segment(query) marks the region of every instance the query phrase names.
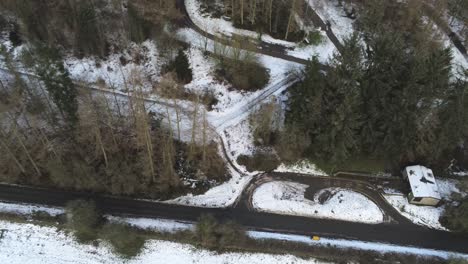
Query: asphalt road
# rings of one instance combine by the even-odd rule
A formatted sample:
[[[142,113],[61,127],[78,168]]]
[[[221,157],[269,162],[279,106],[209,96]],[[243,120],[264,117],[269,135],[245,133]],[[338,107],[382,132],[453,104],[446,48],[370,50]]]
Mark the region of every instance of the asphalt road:
[[[464,253],[468,253],[468,236],[448,232],[433,230],[413,225],[378,224],[374,225],[323,219],[315,219],[303,217],[280,215],[268,213],[253,212],[243,208],[226,208],[222,209],[193,207],[152,202],[148,201],[86,193],[6,185],[0,185],[0,200],[18,203],[28,203],[55,206],[64,206],[68,201],[76,199],[91,199],[95,201],[99,209],[104,213],[126,216],[172,219],[186,221],[195,221],[203,214],[212,214],[221,221],[233,220],[249,229],[307,235],[318,235],[333,238],[342,238],[396,244]]]

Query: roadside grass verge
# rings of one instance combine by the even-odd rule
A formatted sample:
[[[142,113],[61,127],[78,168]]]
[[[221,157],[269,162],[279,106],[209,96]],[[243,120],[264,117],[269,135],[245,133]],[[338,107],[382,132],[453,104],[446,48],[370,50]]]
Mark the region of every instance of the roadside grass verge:
[[[320,169],[330,174],[340,171],[367,172],[365,173],[379,173],[386,172],[391,170],[389,165],[387,161],[383,159],[372,158],[362,157],[355,157],[347,160],[337,165],[328,162],[323,160],[314,160],[313,163]]]

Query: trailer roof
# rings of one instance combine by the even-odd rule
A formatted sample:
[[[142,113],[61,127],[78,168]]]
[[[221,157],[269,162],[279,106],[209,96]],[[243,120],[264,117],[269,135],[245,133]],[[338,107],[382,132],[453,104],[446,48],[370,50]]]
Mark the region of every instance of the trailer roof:
[[[412,192],[414,197],[428,197],[437,199],[441,200],[441,195],[440,195],[436,180],[432,171],[433,170],[423,166],[417,165],[415,166],[409,166],[405,168],[410,184]]]

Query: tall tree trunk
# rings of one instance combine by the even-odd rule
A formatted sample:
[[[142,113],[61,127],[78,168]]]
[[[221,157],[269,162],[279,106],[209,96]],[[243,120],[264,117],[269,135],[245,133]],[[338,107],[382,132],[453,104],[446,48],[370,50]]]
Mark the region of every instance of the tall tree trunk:
[[[8,93],[8,91],[4,85],[1,79],[0,82],[0,87],[3,88],[1,89],[5,91],[5,93]]]
[[[241,25],[245,24],[244,23],[244,0],[240,0],[241,2],[240,9],[241,21]]]
[[[24,167],[21,164],[14,154],[10,149],[6,143],[7,142],[3,141],[0,137],[0,144],[6,151],[11,157],[14,161],[15,163],[21,171],[22,173],[26,173],[26,171]]]
[[[49,140],[47,136],[42,130],[42,129],[38,128],[40,129],[37,129],[44,140],[47,146],[50,147],[51,150],[54,155],[57,159],[61,159],[60,158],[53,145],[50,140]]]
[[[291,24],[294,16],[296,0],[292,0],[292,4],[290,14],[288,21],[287,27],[286,29],[285,40],[289,39],[288,38],[288,36],[291,25]]]
[[[180,123],[181,119],[180,121],[179,110],[180,112],[177,102],[175,98],[173,99],[176,112],[176,118],[177,126],[178,138],[179,142],[181,140],[181,136]]]
[[[109,104],[108,99],[108,98],[104,96],[103,98],[104,98],[106,105],[108,122],[107,125],[109,127],[109,131],[111,134],[112,139],[113,141],[114,147],[117,151],[119,148],[119,144],[118,146],[117,140],[115,136],[114,129],[113,125],[115,121],[114,122],[113,112]]]
[[[28,159],[35,170],[37,174],[37,176],[41,176],[41,173],[36,163],[31,156],[29,151],[26,147],[23,141],[15,129],[14,132],[15,136],[18,140],[19,143],[21,147],[24,151]]]
[[[235,1],[233,0],[231,0],[231,12],[232,20],[236,19],[235,18]]]
[[[253,25],[255,24],[256,16],[256,10],[257,2],[256,0],[252,0],[251,14],[250,18],[252,26]]]
[[[197,118],[199,103],[199,97],[197,97],[197,99],[194,110],[193,116],[192,133],[191,140],[190,151],[189,156],[191,160],[194,156],[196,140],[196,133],[197,125],[196,127],[197,122]]]
[[[206,111],[204,108],[203,115],[203,129],[202,133],[203,139],[203,153],[202,158],[204,164],[206,161],[206,152],[207,134],[207,128],[206,115]]]
[[[277,33],[278,31],[279,16],[280,14],[280,8],[276,8],[274,23],[273,27],[272,31],[273,30],[272,32]]]

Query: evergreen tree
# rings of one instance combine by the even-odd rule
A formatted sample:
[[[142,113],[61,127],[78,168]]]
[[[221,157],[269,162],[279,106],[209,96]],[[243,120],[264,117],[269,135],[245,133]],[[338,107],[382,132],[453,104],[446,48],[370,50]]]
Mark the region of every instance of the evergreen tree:
[[[344,161],[359,150],[359,130],[361,122],[361,104],[360,81],[362,74],[362,54],[358,39],[356,35],[345,41],[344,53],[335,55],[331,63],[331,69],[326,74],[320,70],[321,68],[317,58],[313,58],[305,70],[305,80],[295,89],[291,93],[290,110],[288,114],[289,123],[301,124],[311,140],[310,153],[315,158],[330,160],[333,164]]]
[[[43,81],[47,90],[53,101],[56,105],[65,121],[73,128],[78,120],[77,113],[78,106],[77,99],[77,92],[75,86],[70,78],[69,73],[65,68],[62,60],[57,51],[51,48],[45,47],[40,47],[37,51],[39,59],[38,60],[38,64],[36,68],[36,72],[39,76],[41,81]]]
[[[450,50],[421,45],[416,46],[408,45],[402,32],[394,31],[382,31],[375,35],[369,43],[370,51],[367,57],[367,67],[363,91],[365,105],[364,110],[367,121],[363,129],[363,145],[367,153],[386,157],[392,160],[404,163],[423,160],[431,155],[435,157],[437,153],[430,153],[436,137],[434,133],[438,125],[437,110],[441,101],[445,101],[445,92],[449,86],[451,55]]]
[[[75,50],[79,55],[96,54],[100,56],[104,57],[106,52],[106,44],[103,36],[99,29],[99,23],[95,8],[93,6],[90,1],[77,1],[72,4],[71,5],[70,9],[73,10],[73,27],[75,31]]]
[[[433,152],[440,153],[448,147],[455,147],[462,142],[468,137],[468,80],[467,82],[468,73],[465,79],[459,79],[451,85],[447,93],[447,99],[440,106],[439,115],[440,125],[437,131],[437,139],[433,147]]]
[[[330,137],[326,140],[331,143],[330,148],[332,151],[329,156],[332,162],[342,162],[349,158],[350,156],[359,152],[359,132],[362,117],[361,108],[362,101],[360,87],[360,83],[363,75],[362,66],[362,50],[357,35],[355,35],[344,41],[343,52],[335,54],[331,63],[332,67],[327,76],[328,89],[327,90],[327,102],[328,112],[330,116],[326,116],[324,120],[330,120],[330,131],[327,131],[321,136]]]
[[[189,60],[182,49],[180,49],[177,56],[176,57],[174,62],[174,66],[177,76],[179,80],[185,83],[188,83],[192,81],[192,71],[190,68]]]

